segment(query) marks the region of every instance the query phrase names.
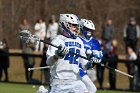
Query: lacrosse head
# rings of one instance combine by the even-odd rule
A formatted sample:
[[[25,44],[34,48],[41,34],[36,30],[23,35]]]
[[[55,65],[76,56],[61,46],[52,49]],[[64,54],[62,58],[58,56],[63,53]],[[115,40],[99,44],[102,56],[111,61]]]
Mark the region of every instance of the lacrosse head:
[[[21,30],[19,34],[20,36],[20,37],[24,43],[30,42],[29,41],[30,36],[31,38],[31,32],[27,30],[22,30],[22,32]]]
[[[67,37],[73,38],[77,38],[76,37],[79,33],[80,32],[79,29],[79,20],[77,16],[73,14],[60,14],[60,22],[59,23],[61,31],[67,34]]]
[[[90,20],[85,19],[81,19],[80,24],[80,30],[82,34],[85,38],[89,40],[92,35],[94,30],[95,30],[95,26],[93,22]]]
[[[24,40],[22,41],[28,45],[36,45],[38,43],[36,42],[40,40],[36,35],[32,35],[30,31],[28,30],[24,30],[20,31],[20,35],[19,33],[21,39]]]

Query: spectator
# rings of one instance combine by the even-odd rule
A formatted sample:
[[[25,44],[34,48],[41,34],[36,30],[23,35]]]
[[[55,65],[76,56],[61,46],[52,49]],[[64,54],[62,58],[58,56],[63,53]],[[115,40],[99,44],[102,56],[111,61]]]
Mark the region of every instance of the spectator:
[[[140,89],[140,49],[139,49],[137,54],[137,58],[135,68],[135,72],[134,73],[135,75],[133,76],[137,76],[135,78],[135,89],[138,90]]]
[[[8,56],[9,52],[8,53],[9,48],[8,43],[6,38],[3,38],[3,39],[0,46],[1,46],[0,49],[0,82],[2,78],[2,72],[4,71],[5,76],[5,80],[3,81],[7,82],[8,80],[8,75],[9,61],[9,54]]]
[[[116,69],[117,69],[118,58],[117,49],[117,44],[116,40],[113,40],[111,46],[108,56],[108,66],[113,68]],[[116,89],[116,72],[115,72],[110,69],[109,70],[109,79],[110,89]]]
[[[46,24],[44,20],[42,19],[41,19],[37,20],[37,21],[34,28],[35,29],[35,33],[40,39],[44,40],[46,35]],[[42,52],[43,51],[44,43],[42,42],[37,42],[36,48],[35,51],[41,51]]]
[[[114,36],[115,32],[114,27],[112,23],[112,20],[111,19],[107,19],[106,24],[103,25],[102,30],[102,37],[103,43],[107,46],[105,47],[110,48],[112,40]]]
[[[58,30],[58,24],[54,15],[52,15],[52,19],[48,21],[50,22],[49,23],[46,36],[48,40],[49,39],[50,41],[57,36]]]
[[[31,27],[27,20],[28,19],[23,19],[20,24],[19,27],[19,31],[26,30],[27,30],[31,31]],[[24,45],[23,40],[20,39],[20,49],[23,49]]]
[[[45,44],[44,43],[43,54],[40,66],[42,67],[47,66],[46,61],[47,59],[46,52],[48,48],[48,46],[49,45]],[[48,68],[44,69],[42,71],[44,75],[45,82],[43,83],[49,83],[50,81],[50,69]]]
[[[137,42],[140,35],[140,31],[139,26],[138,26],[134,17],[132,17],[129,19],[129,22],[124,28],[123,32],[123,36],[126,48],[126,52],[127,52],[127,48],[130,47],[136,52],[136,47],[137,49],[136,45],[137,47]]]
[[[26,45],[23,50],[24,55],[23,58],[25,70],[25,76],[27,81],[33,80],[32,79],[33,71],[32,69],[29,73],[28,68],[33,68],[34,64],[35,66],[35,61],[33,57],[30,57],[26,54],[32,54],[33,52],[33,47],[28,45]]]
[[[131,47],[126,48],[129,49],[127,51],[128,55],[127,53],[127,58],[128,62],[126,64],[128,72],[128,74],[132,75],[133,76],[134,75],[134,71],[135,67],[134,62],[137,58],[137,55],[136,54]],[[134,90],[134,79],[130,78],[129,79],[129,88],[130,90]]]
[[[100,89],[104,89],[103,88],[104,74],[104,67],[100,66],[102,65],[97,64],[96,66],[97,74],[96,72],[97,76],[97,79],[99,83]],[[108,55],[108,50],[105,45],[101,44],[101,48],[103,52],[103,57],[101,62],[102,64],[106,64]]]

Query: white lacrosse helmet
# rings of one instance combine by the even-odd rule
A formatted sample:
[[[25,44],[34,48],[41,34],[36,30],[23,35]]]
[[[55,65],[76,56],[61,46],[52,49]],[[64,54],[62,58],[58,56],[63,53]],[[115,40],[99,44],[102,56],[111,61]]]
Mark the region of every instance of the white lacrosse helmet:
[[[90,20],[85,19],[81,19],[80,24],[80,30],[82,34],[86,39],[90,39],[90,37],[91,37],[94,30],[95,30],[95,26],[93,22]]]
[[[60,23],[59,22],[61,31],[63,31],[67,33],[68,34],[68,38],[69,37],[75,38],[79,33],[79,31],[78,29],[77,32],[70,31],[70,25],[74,25],[78,27],[79,30],[79,21],[79,20],[77,16],[73,14],[60,14],[60,21],[59,19]]]
[[[89,28],[87,29],[95,30],[95,26],[93,22],[90,20],[85,19],[81,19],[81,26],[84,27]]]

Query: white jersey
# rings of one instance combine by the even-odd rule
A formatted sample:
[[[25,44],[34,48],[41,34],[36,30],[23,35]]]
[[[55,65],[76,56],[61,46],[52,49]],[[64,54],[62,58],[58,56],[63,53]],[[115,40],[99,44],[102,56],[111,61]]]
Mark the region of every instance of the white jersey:
[[[84,66],[87,62],[88,61],[84,59],[69,53],[67,54],[66,54],[64,58],[60,59],[58,59],[56,63],[55,61],[51,70],[51,75],[52,79],[58,79],[73,80],[78,80],[79,76],[79,62],[83,62],[82,63]],[[68,38],[62,35],[58,35],[51,43],[58,46],[61,45],[65,45],[66,48],[70,51],[76,53],[80,54],[78,55],[86,56],[84,46],[81,40],[82,39],[76,38],[77,39]],[[55,51],[58,49],[52,46],[49,46],[47,51],[47,55],[51,56],[55,55]],[[47,62],[48,64],[48,61]]]

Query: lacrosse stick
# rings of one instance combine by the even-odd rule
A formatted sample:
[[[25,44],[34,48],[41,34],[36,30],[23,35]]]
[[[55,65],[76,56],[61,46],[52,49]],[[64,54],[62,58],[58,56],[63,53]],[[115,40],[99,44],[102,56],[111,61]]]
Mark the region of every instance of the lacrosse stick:
[[[32,35],[30,31],[26,30],[24,30],[20,32],[20,38],[27,44],[37,44],[37,42],[42,42],[49,45],[54,46],[52,47],[60,48],[60,47],[48,42],[44,42],[46,41],[40,39],[40,38],[35,35]],[[102,66],[112,70],[121,74],[127,76],[131,78],[133,78],[133,76],[131,75],[121,71],[117,69],[115,69],[111,67],[107,66],[103,64],[99,64]],[[69,53],[73,54],[80,57],[85,59],[88,60],[90,60],[88,58],[80,55],[76,53],[69,51]],[[35,69],[35,68],[33,69],[34,68],[29,68],[33,70]],[[45,69],[43,68],[37,68],[38,69]]]
[[[24,30],[20,32],[20,37],[23,41],[25,43],[30,45],[31,43],[31,45],[34,44],[34,45],[38,43],[36,42],[42,42],[46,44],[50,45],[57,48],[61,48],[60,47],[53,44],[40,39],[40,38],[35,35],[32,35],[30,31],[26,30]],[[73,54],[82,58],[89,60],[89,59],[85,57],[78,54],[79,53],[74,53],[70,51],[68,52],[72,54]]]

